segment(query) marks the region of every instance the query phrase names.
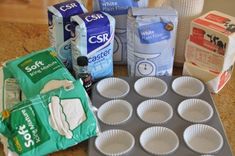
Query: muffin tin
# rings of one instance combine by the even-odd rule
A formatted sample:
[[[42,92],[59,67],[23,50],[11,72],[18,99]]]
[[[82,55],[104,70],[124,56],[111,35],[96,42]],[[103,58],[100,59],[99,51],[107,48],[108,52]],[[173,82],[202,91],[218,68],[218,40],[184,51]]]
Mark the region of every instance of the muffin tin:
[[[125,77],[107,78],[100,81],[93,86],[92,98],[91,98],[93,106],[97,108],[96,114],[100,125],[101,134],[97,137],[89,139],[88,156],[101,156],[108,155],[117,156],[121,155],[128,156],[145,156],[158,155],[181,156],[183,155],[188,156],[211,155],[216,156],[233,156],[226,137],[225,132],[211,96],[210,93],[202,82],[192,77],[183,76],[179,77],[171,77],[164,76],[160,77],[149,77],[141,78]]]

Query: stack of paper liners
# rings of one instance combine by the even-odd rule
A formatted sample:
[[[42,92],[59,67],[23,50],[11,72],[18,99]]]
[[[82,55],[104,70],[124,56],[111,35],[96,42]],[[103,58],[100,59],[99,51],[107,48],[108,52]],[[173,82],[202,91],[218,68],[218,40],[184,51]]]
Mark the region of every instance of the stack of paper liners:
[[[218,93],[228,81],[231,77],[234,63],[235,59],[235,18],[217,11],[212,11],[200,17],[195,19],[191,22],[190,35],[188,40],[186,44],[185,53],[186,63],[185,61],[184,66],[183,75],[190,75],[199,78],[207,84],[210,91],[214,93]]]

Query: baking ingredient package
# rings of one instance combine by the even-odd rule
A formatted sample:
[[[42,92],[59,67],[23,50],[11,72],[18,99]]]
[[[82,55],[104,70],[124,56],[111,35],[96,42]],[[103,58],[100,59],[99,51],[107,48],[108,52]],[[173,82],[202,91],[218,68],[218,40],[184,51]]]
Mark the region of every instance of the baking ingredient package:
[[[126,31],[127,25],[127,19],[128,9],[131,7],[147,7],[148,5],[148,0],[137,0],[139,1],[133,0],[94,0],[94,10],[100,10],[110,14],[111,15],[115,18],[116,22],[116,26],[114,44],[114,63],[119,64],[126,64],[127,62],[127,29]]]
[[[12,107],[13,107],[13,105],[19,102],[20,102],[21,97],[21,93],[19,85],[15,78],[13,78],[13,76],[6,67],[1,67],[0,70],[0,104],[0,111],[1,113],[4,109],[8,109]]]
[[[32,97],[41,93],[45,93],[50,90],[58,88],[62,86],[67,85],[72,81],[75,81],[75,79],[69,72],[57,57],[56,58],[57,54],[53,48],[49,48],[47,49],[46,49],[30,53],[29,55],[26,55],[17,59],[8,61],[5,65],[7,69],[17,81],[25,96],[28,98]]]
[[[186,44],[185,52],[185,56],[186,62],[184,63],[184,67],[183,74],[192,76],[196,77],[200,79],[206,83],[211,92],[218,93],[225,85],[229,80],[232,75],[235,59],[235,18],[231,16],[225,14],[218,11],[211,11],[195,19],[191,22],[190,35],[188,40]]]
[[[99,131],[97,122],[91,108],[91,104],[88,96],[82,84],[81,80],[76,81],[65,67],[61,61],[59,61],[53,48],[50,48],[39,51],[33,52],[17,59],[6,62],[0,70],[0,96],[0,139],[4,146],[4,151],[7,156],[20,155],[24,156],[39,155],[43,155],[67,148],[75,145],[87,139],[96,135]]]
[[[128,72],[129,76],[151,76],[172,75],[174,59],[175,50],[176,36],[178,20],[177,12],[173,9],[169,7],[170,8],[133,8],[129,9],[128,19],[127,24],[127,31],[128,65]]]
[[[70,147],[97,134],[97,122],[90,107],[87,95],[80,81],[75,81],[70,87],[64,88],[62,87],[56,90],[30,98],[21,102],[9,109],[4,110],[0,115],[0,133],[4,136],[3,140],[7,141],[8,147],[8,155],[19,155],[24,156],[43,155]]]
[[[87,10],[84,6],[80,1],[81,0],[71,0],[56,4],[48,7],[48,19],[49,37],[52,48],[53,46],[56,50],[58,55],[58,57],[65,65],[69,70],[72,70],[72,66],[71,45],[71,38],[70,27],[71,29],[70,17],[74,15],[82,14],[87,12]]]
[[[88,67],[94,81],[103,78],[113,76],[113,47],[114,41],[115,23],[115,19],[107,13],[100,11],[95,11],[97,12],[88,13],[80,15],[74,16],[71,18],[72,24],[71,28],[72,40],[72,56],[73,68],[76,76],[81,67],[78,66],[77,59],[81,56],[86,56],[88,59]]]

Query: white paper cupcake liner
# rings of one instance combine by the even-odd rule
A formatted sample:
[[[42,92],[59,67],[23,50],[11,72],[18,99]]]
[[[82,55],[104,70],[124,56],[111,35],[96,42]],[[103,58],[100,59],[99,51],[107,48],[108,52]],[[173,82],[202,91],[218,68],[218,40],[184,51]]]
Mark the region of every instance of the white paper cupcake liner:
[[[144,101],[139,105],[137,109],[137,113],[140,119],[142,119],[144,122],[152,124],[163,124],[168,121],[173,117],[173,110],[171,106],[167,103],[163,101],[154,99],[152,99],[150,100]]]
[[[172,153],[177,150],[177,149],[179,145],[179,140],[177,135],[171,130],[165,127],[150,127],[143,131],[140,137],[140,143],[143,148],[148,152],[155,155],[167,155]]]
[[[204,89],[204,84],[199,80],[193,77],[186,76],[182,76],[177,78],[173,81],[172,86],[173,91],[182,96],[189,97],[194,97],[198,96],[203,93]]]
[[[213,154],[217,152],[222,148],[223,144],[223,138],[219,132],[214,128],[210,126],[202,124],[196,124],[190,126],[184,131],[183,136],[185,142],[190,149],[201,154]]]
[[[203,123],[208,121],[213,115],[213,109],[210,105],[210,104],[203,100],[199,99],[188,99],[181,102],[178,107],[178,114],[184,119],[190,122],[195,123]]]
[[[115,98],[120,98],[126,96],[129,92],[130,88],[128,83],[124,80],[119,78],[117,78],[111,77],[113,78],[108,78],[104,79],[99,82],[98,81],[97,87],[97,91],[104,97],[112,99]]]
[[[163,95],[167,92],[167,84],[162,80],[158,78],[154,77],[143,77],[145,78],[141,78],[135,82],[134,87],[135,91],[140,95],[144,97],[153,98],[159,97]]]
[[[118,156],[123,155],[131,151],[135,143],[135,139],[134,139],[133,135],[128,132],[123,130],[114,129],[112,130],[108,130],[103,132],[96,138],[95,143],[96,148],[103,154],[109,156]]]
[[[100,120],[104,123],[110,125],[118,125],[123,123],[130,119],[130,118],[132,115],[133,110],[131,104],[124,100],[112,100],[103,104],[98,110],[97,115]]]

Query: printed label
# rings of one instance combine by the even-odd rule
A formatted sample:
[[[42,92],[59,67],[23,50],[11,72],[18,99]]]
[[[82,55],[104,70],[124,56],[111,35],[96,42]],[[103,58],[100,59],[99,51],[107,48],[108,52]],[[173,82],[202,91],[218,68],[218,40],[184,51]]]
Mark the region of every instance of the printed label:
[[[230,78],[232,74],[233,67],[232,65],[229,69],[222,74],[219,81],[218,90],[222,89],[222,88],[227,82]]]
[[[89,63],[98,62],[104,60],[106,57],[111,55],[111,49],[109,48],[105,48],[103,51],[96,55],[92,57],[91,57],[88,59]]]
[[[110,44],[108,46],[93,54],[88,57],[89,63],[88,67],[91,72],[92,76],[92,78],[97,79],[95,80],[105,77],[113,76],[113,58],[112,56],[113,46],[114,45]]]
[[[79,16],[82,20],[77,21],[72,24],[72,32],[73,40],[72,38],[73,55],[73,68],[77,73],[80,69],[76,62],[78,56],[84,55],[88,57],[88,67],[91,74],[93,80],[97,80],[101,78],[108,77],[113,75],[113,50],[114,28],[114,21],[111,16],[100,11],[96,11],[96,12],[84,14]],[[75,29],[76,25],[81,23],[85,24],[85,29],[83,28]],[[80,45],[81,47],[76,46]],[[82,43],[86,42],[86,44]]]
[[[79,14],[83,14],[84,12],[82,8],[81,9],[81,4],[76,1],[66,1],[66,2],[54,5],[54,6],[62,15],[63,19],[63,23],[64,31],[63,29],[64,35],[64,41],[68,40],[69,38],[70,40],[70,18],[72,15]]]
[[[96,12],[98,13],[90,13],[79,16],[83,19],[87,28],[87,54],[88,54],[94,50],[102,46],[109,41],[111,36],[110,29],[110,25],[109,20],[107,16],[101,12]]]
[[[8,78],[5,80],[4,89],[4,103],[3,107],[6,109],[12,108],[14,105],[20,102],[20,89],[19,85],[16,80],[17,79],[12,78]]]
[[[131,7],[138,7],[138,2],[134,0],[99,0],[99,3],[101,10],[106,12],[112,15],[120,15],[127,14],[128,12],[128,8]]]
[[[162,40],[166,40],[170,39],[171,35],[170,37],[170,31],[166,30],[165,25],[166,27],[166,24],[161,22],[157,23],[153,23],[148,25],[140,26],[138,29],[139,34],[141,43],[146,44],[150,44],[162,41]]]
[[[28,77],[28,78],[32,80],[33,84],[37,82],[48,75],[49,75],[61,68],[63,67],[57,58],[56,59],[55,52],[50,52],[50,55],[47,54],[49,53],[40,53],[29,58],[21,62],[18,66]]]
[[[205,20],[200,19],[196,19],[195,21],[194,19],[194,22],[207,27],[216,31],[218,31],[224,34],[229,35],[231,34],[231,32],[227,30],[226,29],[226,28],[215,24],[207,21]]]
[[[231,21],[229,19],[215,14],[208,14],[205,18],[205,19],[210,20],[214,22],[215,22],[223,24],[227,22],[227,21]]]
[[[198,28],[195,27],[194,26],[192,35],[190,35],[190,41],[205,48],[210,50],[211,52],[215,52],[219,54],[224,56],[226,51],[227,46],[227,42],[220,36],[222,35],[213,34],[215,33],[211,32]]]
[[[13,137],[13,143],[17,153],[21,154],[31,150],[48,140],[50,138],[47,132],[42,123],[39,119],[32,106],[28,107],[25,107],[25,108],[18,111],[16,111],[12,112],[11,116],[13,128],[17,130],[14,136]]]
[[[218,72],[222,69],[223,65],[223,63],[224,57],[221,57],[221,55],[219,55],[213,52],[209,52],[191,45],[189,44],[187,44],[185,56],[187,61],[191,62],[199,66],[203,66],[204,67],[209,69],[207,70],[210,70],[214,72]]]
[[[88,54],[94,50],[102,46],[107,42],[109,41],[110,37],[110,29],[107,27],[102,27],[104,28],[96,29],[89,29],[87,35],[87,52]]]

